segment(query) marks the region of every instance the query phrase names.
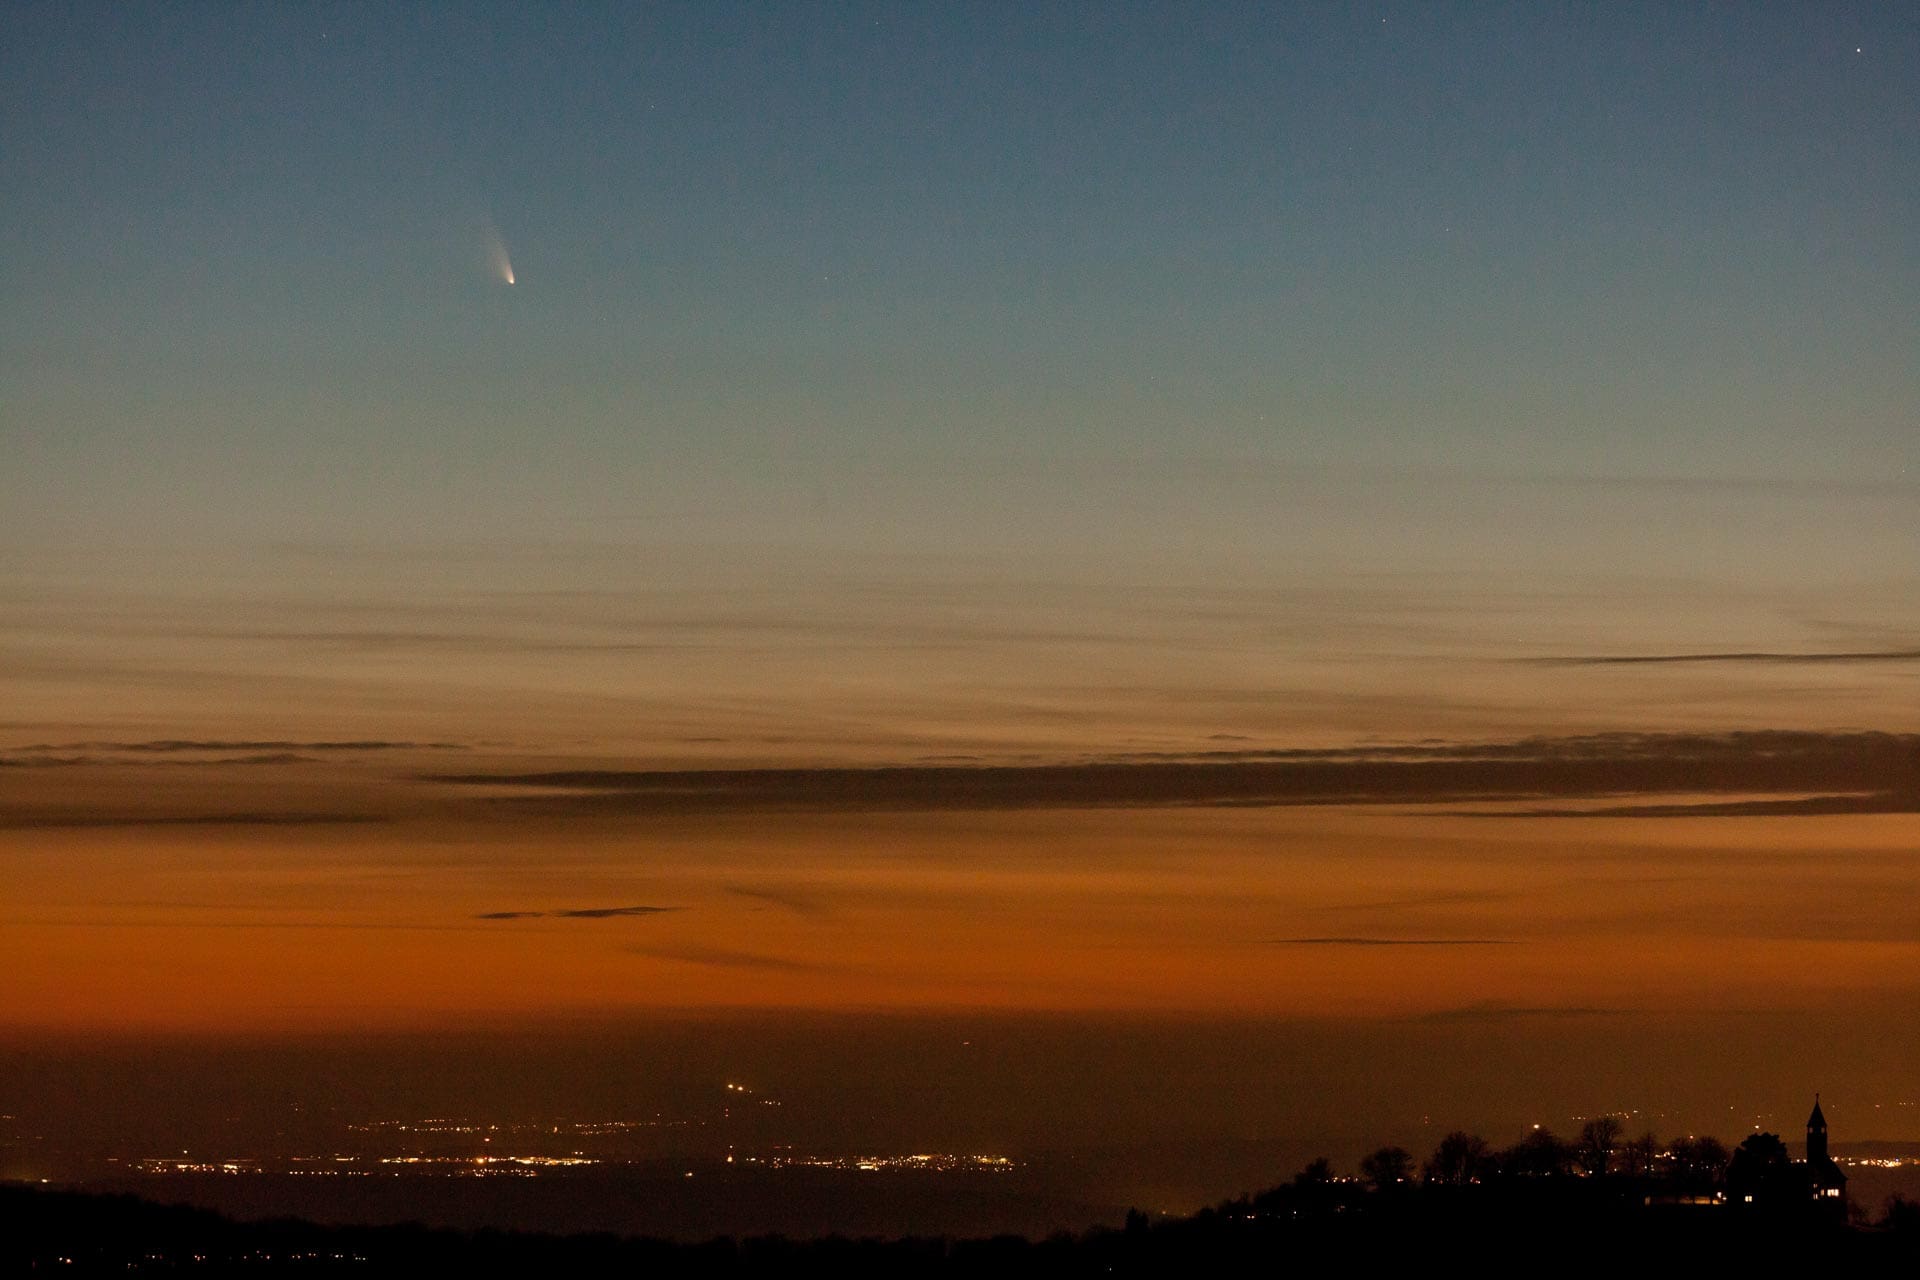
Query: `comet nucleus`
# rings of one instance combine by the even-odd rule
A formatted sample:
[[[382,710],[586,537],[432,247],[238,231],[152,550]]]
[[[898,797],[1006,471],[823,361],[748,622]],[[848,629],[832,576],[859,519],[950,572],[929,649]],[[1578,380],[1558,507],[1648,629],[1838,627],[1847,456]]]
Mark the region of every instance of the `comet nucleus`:
[[[517,283],[507,248],[497,229],[489,226],[486,232],[486,256],[489,269],[492,274],[506,285],[511,286]]]

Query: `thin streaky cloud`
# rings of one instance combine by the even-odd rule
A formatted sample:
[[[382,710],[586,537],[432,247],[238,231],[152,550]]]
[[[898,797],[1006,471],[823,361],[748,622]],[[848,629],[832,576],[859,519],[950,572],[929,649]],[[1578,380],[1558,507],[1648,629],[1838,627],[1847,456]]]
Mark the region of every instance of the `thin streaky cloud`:
[[[828,914],[828,908],[817,899],[808,895],[787,891],[763,888],[754,888],[738,885],[730,885],[725,888],[728,894],[778,907],[804,917],[817,918]]]
[[[575,919],[604,919],[624,917],[641,917],[674,912],[682,908],[667,906],[632,905],[628,906],[560,910],[548,913],[556,918]]]
[[[1371,947],[1391,947],[1412,946],[1417,947],[1514,945],[1514,940],[1489,938],[1399,938],[1356,936],[1321,936],[1317,937],[1289,937],[1261,939],[1263,945],[1286,946]]]
[[[1394,899],[1330,904],[1310,909],[1315,911],[1336,913],[1417,909],[1423,907],[1468,904],[1482,904],[1512,900],[1516,895],[1512,893],[1491,891],[1459,891],[1437,893]]]
[[[1540,808],[1511,811],[1460,811],[1453,816],[1493,818],[1683,818],[1829,816],[1920,813],[1920,794],[1887,793],[1845,794],[1689,804],[1654,804],[1590,808]]]
[[[32,745],[1,749],[15,754],[75,751],[101,751],[146,754],[229,752],[259,753],[266,752],[358,752],[424,750],[447,751],[468,749],[465,744],[438,741],[347,740],[300,741],[277,740],[158,739],[134,741],[93,741]]]
[[[626,947],[629,954],[701,966],[779,972],[833,972],[833,967],[775,956],[723,949],[692,946],[688,947]]]
[[[582,908],[555,910],[501,910],[477,914],[474,919],[492,921],[505,921],[540,918],[597,920],[628,917],[643,917],[679,911],[683,908],[670,906],[630,905],[629,906]]]
[[[446,650],[532,654],[665,653],[695,649],[699,644],[691,640],[629,641],[564,641],[512,636],[418,632],[218,632],[203,637],[210,639],[373,651],[394,650]]]
[[[354,920],[197,920],[187,927],[197,930],[262,931],[307,930],[331,932],[452,932],[481,931],[484,926],[437,923],[359,921]],[[180,921],[167,919],[147,920],[68,918],[33,919],[31,923],[78,928],[179,930],[183,927]],[[0,919],[0,924],[26,923],[28,921]],[[249,907],[250,910],[270,909]]]
[[[1521,664],[1564,667],[1711,664],[1821,665],[1888,663],[1920,661],[1920,649],[1892,649],[1849,651],[1737,651],[1625,655],[1576,655],[1517,659]]]
[[[215,755],[177,758],[170,755],[157,759],[137,761],[142,767],[205,768],[232,765],[252,766],[320,763],[321,757],[292,751],[271,751],[237,756]],[[94,755],[65,756],[41,754],[10,756],[0,753],[0,768],[23,768],[46,769],[124,765],[132,762],[108,756]]]
[[[390,820],[382,815],[358,813],[292,812],[233,812],[174,815],[154,815],[0,814],[0,829],[16,830],[108,829],[154,827],[237,826],[271,826],[294,827],[385,823]]]
[[[275,765],[319,763],[319,758],[313,755],[289,751],[278,751],[236,756],[217,756],[203,762],[209,765]],[[171,761],[167,763],[185,764],[190,762],[177,762]]]
[[[1436,1024],[1571,1018],[1612,1017],[1641,1012],[1633,1009],[1575,1005],[1557,1006],[1524,1006],[1487,1002],[1419,1015],[1407,1020],[1420,1023]]]

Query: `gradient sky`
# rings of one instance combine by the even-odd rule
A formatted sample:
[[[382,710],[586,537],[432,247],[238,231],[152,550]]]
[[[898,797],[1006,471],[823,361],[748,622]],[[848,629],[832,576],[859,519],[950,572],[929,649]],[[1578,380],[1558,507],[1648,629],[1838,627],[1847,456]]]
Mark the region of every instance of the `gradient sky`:
[[[1036,1015],[1325,1026],[1493,1018],[1608,1035],[1650,1064],[1673,1019],[1817,1009],[1855,1071],[1827,1095],[1895,1098],[1909,1045],[1878,1034],[1920,1001],[1920,778],[1920,11],[1909,5],[24,6],[0,23],[0,862],[0,1030],[21,1036],[398,1032],[559,1017]],[[1578,1094],[1579,1063],[1492,1085],[1458,1047],[1442,1055],[1465,1107]],[[1721,1065],[1698,1044],[1609,1091],[1697,1090]],[[1795,1088],[1821,1065],[1803,1044],[1767,1069]],[[845,764],[933,769],[871,785],[830,771]],[[793,777],[692,778],[646,771],[771,768]],[[1140,770],[1171,760],[1216,772],[1159,780]]]
[[[996,7],[622,5],[563,9],[483,4],[447,7],[18,6],[4,52],[6,500],[10,536],[63,543],[206,539],[674,538],[969,553],[987,546],[1143,556],[1184,533],[1209,557],[1232,529],[1259,555],[1298,553],[1298,531],[1229,525],[1273,505],[1372,506],[1327,564],[1390,561],[1408,545],[1377,482],[1411,474],[1451,499],[1420,522],[1435,555],[1479,553],[1476,484],[1620,483],[1636,503],[1656,484],[1729,485],[1795,532],[1862,520],[1859,490],[1913,495],[1919,145],[1911,104],[1920,28],[1907,6],[1104,6],[1023,13]],[[1601,529],[1556,530],[1552,495],[1495,494],[1539,555],[1605,559]],[[520,280],[509,292],[485,268],[489,227],[505,240]],[[1889,549],[1863,529],[1818,551],[1850,558]]]

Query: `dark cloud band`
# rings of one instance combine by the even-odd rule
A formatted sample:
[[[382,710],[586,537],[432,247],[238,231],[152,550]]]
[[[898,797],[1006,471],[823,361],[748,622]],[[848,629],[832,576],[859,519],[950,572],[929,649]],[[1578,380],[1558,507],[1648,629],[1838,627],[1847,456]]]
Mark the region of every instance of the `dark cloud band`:
[[[482,913],[473,917],[480,920],[501,921],[541,918],[600,920],[627,917],[643,917],[680,911],[681,907],[633,905],[629,906],[584,908],[556,910],[505,910]]]
[[[428,774],[424,780],[466,789],[509,787],[534,793],[485,797],[486,803],[515,811],[573,816],[821,811],[1011,810],[1053,808],[1485,803],[1714,793],[1739,796],[1906,795],[1920,794],[1920,736],[1877,733],[1748,732],[1719,735],[1601,735],[1495,743],[1419,744],[1256,759],[1146,760],[991,766],[940,765],[726,770],[577,770],[500,774]]]

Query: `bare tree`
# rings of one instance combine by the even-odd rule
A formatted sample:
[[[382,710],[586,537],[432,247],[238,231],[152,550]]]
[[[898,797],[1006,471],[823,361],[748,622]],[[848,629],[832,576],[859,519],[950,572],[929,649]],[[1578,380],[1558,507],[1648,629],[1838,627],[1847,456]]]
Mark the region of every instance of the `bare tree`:
[[[1330,1161],[1325,1157],[1318,1157],[1305,1166],[1294,1177],[1294,1186],[1302,1189],[1326,1187],[1334,1181]]]
[[[1489,1172],[1493,1160],[1487,1143],[1479,1136],[1462,1131],[1453,1131],[1443,1138],[1426,1164],[1423,1173],[1425,1180],[1431,1183],[1459,1186],[1479,1181]]]
[[[1602,1115],[1586,1122],[1575,1145],[1576,1158],[1583,1172],[1590,1176],[1603,1176],[1609,1171],[1622,1129],[1618,1119],[1610,1115]]]
[[[1675,1181],[1685,1187],[1701,1189],[1711,1186],[1719,1180],[1729,1163],[1729,1154],[1723,1144],[1711,1136],[1689,1136],[1675,1140],[1670,1144],[1671,1172]]]
[[[1621,1171],[1630,1176],[1647,1178],[1654,1172],[1656,1160],[1661,1149],[1658,1139],[1652,1132],[1648,1132],[1624,1144],[1619,1148]]]
[[[1391,1192],[1410,1179],[1412,1171],[1412,1155],[1404,1149],[1397,1146],[1385,1146],[1362,1159],[1360,1166],[1360,1174],[1376,1191]]]
[[[1561,1141],[1548,1129],[1536,1128],[1503,1154],[1500,1161],[1503,1172],[1524,1177],[1538,1177],[1555,1176],[1567,1172],[1573,1163],[1574,1150]]]

